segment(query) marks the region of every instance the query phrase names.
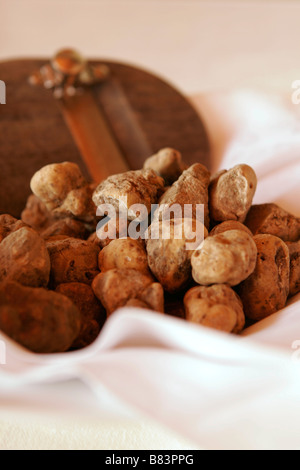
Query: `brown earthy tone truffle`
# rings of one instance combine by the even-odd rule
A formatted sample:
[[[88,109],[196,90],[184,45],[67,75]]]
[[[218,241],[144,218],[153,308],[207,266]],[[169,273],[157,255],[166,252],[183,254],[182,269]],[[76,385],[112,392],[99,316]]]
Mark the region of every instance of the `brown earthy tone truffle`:
[[[223,284],[228,284],[231,286],[235,286],[248,277],[254,270],[256,262],[257,249],[253,237],[244,231],[240,230],[228,230],[228,231],[212,236],[207,237],[199,247],[198,249],[194,251],[191,258],[192,272],[193,279],[200,285]]]
[[[209,235],[211,236],[225,232],[229,230],[241,230],[246,232],[250,235],[252,235],[252,233],[249,228],[240,222],[232,220],[228,220],[221,223],[217,225],[210,231]]]
[[[296,242],[286,242],[289,250],[290,260],[290,267],[289,288],[289,296],[296,295],[300,290],[300,240]]]
[[[1,214],[0,217],[0,242],[10,234],[18,230],[23,227],[26,227],[26,224],[22,221],[15,218],[8,214]]]
[[[153,169],[158,175],[162,177],[167,185],[171,184],[178,179],[181,174],[187,167],[182,160],[182,156],[180,152],[174,149],[170,148],[164,148],[157,153],[146,159],[144,163],[144,169]]]
[[[57,216],[56,216],[48,210],[43,202],[35,195],[31,194],[28,198],[24,209],[21,214],[21,218],[23,222],[37,231],[41,231],[46,229],[49,225],[53,223],[57,220]]]
[[[285,306],[289,292],[289,250],[286,244],[279,238],[275,236],[266,234],[261,234],[253,237],[257,247],[257,260],[254,272],[244,281],[239,285],[237,291],[240,296],[244,306],[245,316],[252,320],[258,321],[274,313]]]
[[[51,164],[47,165],[34,174],[31,180],[30,184],[32,192],[43,202],[48,210],[60,216],[71,216],[87,222],[92,222],[95,218],[96,209],[92,201],[92,194],[94,189],[94,185],[89,185],[83,176],[77,164],[69,162],[64,162],[57,164]]]
[[[148,308],[162,313],[164,309],[164,294],[162,286],[157,283],[153,283],[152,277],[133,269],[113,269],[99,274],[93,279],[92,287],[95,294],[106,310],[107,315],[112,314],[117,308],[126,306],[127,304],[133,306],[132,301],[135,300],[134,304],[140,306],[144,303]]]
[[[149,229],[149,237],[146,241],[146,247],[148,259],[148,264],[151,271],[167,292],[172,293],[185,288],[191,280],[191,257],[194,250],[207,234],[207,230],[201,222],[193,219],[175,219],[171,220],[157,221],[152,223]],[[192,234],[197,232],[198,241],[194,247],[193,243],[196,237]]]
[[[141,241],[129,238],[122,239],[118,239],[114,240],[100,251],[98,259],[99,267],[100,271],[103,272],[116,268],[120,269],[127,268],[135,269],[145,273],[149,273],[147,254],[144,245]]]
[[[51,274],[50,276],[51,284],[55,287],[60,284],[72,282],[79,282],[87,284],[91,284],[94,277],[99,273],[98,262],[98,256],[100,248],[96,245],[83,240],[72,238],[66,238],[66,239],[50,241],[52,240],[45,241],[49,252],[51,264]]]
[[[92,196],[94,189],[94,185],[86,185],[86,186],[79,188],[71,190],[66,197],[64,201],[59,208],[54,211],[65,217],[70,215],[80,220],[93,224],[96,218],[96,208],[92,200]]]
[[[190,289],[184,296],[184,304],[187,320],[208,327],[230,333],[238,334],[242,331],[245,325],[245,317],[242,303],[239,297],[232,288],[225,284],[220,284],[209,286],[197,286]]]
[[[68,350],[79,333],[80,329],[80,315],[79,311],[67,297],[52,291],[42,288],[37,288],[25,287],[18,283],[14,282],[5,282],[0,284],[0,330],[19,344],[32,351],[38,353],[50,353],[63,352]]]
[[[211,180],[209,188],[209,206],[210,216],[213,221],[217,221],[236,220],[243,223],[251,206],[256,189],[257,181],[256,175],[254,171],[250,166],[243,164],[239,164],[228,170],[223,170],[216,174]]]
[[[145,206],[145,211],[149,214],[151,210],[151,205],[156,203],[164,187],[164,180],[153,170],[143,170],[129,171],[124,173],[111,176],[97,186],[93,194],[93,199],[94,203],[97,207],[103,204],[108,204],[113,205],[117,213],[122,213],[126,219],[132,220],[137,217],[136,211],[130,209],[132,205],[139,204]]]
[[[88,238],[89,232],[85,224],[81,221],[71,218],[67,217],[67,218],[57,220],[48,227],[40,232],[41,236],[45,239],[58,235],[65,235],[69,237],[83,239]]]
[[[188,217],[195,218],[199,218],[197,215],[197,205],[203,205],[203,216],[202,221],[207,229],[209,228],[208,195],[208,187],[210,179],[210,174],[206,167],[200,163],[196,163],[183,172],[179,179],[172,184],[163,194],[159,201],[159,208],[155,211],[154,218],[157,219],[163,220],[182,217],[186,217],[187,213],[183,211],[188,209],[186,205],[191,205],[191,213]],[[171,206],[181,208],[181,214],[175,215],[169,210],[173,207]]]
[[[274,203],[270,203],[266,204],[253,205],[250,209],[244,224],[252,231],[253,235],[262,234],[270,234],[278,237],[285,241],[289,241],[293,242],[300,239],[300,218],[296,217]]]
[[[40,287],[46,287],[49,281],[50,267],[50,261],[45,242],[31,227],[23,227],[12,233],[3,239],[0,245],[0,281],[7,280],[17,281],[25,286]]]
[[[61,284],[54,290],[57,292],[69,298],[79,310],[81,319],[81,327],[78,335],[70,347],[72,349],[80,349],[92,343],[99,334],[106,318],[104,309],[92,290],[91,286],[82,283],[74,282],[70,283]]]

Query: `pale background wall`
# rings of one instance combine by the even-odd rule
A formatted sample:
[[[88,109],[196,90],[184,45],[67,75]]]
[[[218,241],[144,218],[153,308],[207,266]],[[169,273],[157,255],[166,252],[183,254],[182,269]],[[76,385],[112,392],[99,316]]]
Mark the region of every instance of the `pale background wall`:
[[[220,87],[251,85],[279,88],[289,86],[290,82],[300,76],[299,50],[300,38],[299,18],[300,6],[299,1],[243,0],[238,1],[166,0],[0,0],[0,59],[24,56],[51,55],[56,49],[69,45],[78,49],[88,56],[103,57],[137,64],[163,75],[187,93],[211,90]]]

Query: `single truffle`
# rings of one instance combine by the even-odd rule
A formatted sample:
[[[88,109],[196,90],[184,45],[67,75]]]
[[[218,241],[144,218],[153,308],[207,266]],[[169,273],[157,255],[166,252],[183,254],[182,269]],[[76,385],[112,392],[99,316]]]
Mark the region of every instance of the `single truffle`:
[[[300,239],[300,218],[295,216],[274,203],[270,203],[266,204],[253,205],[250,209],[244,224],[250,229],[253,235],[262,234],[268,234],[276,236],[280,238],[284,241],[294,242]]]
[[[194,250],[202,241],[207,235],[207,230],[201,222],[194,219],[175,219],[171,220],[157,221],[152,223],[148,231],[149,237],[146,241],[146,247],[149,267],[151,271],[167,292],[172,293],[185,288],[191,280],[191,257]]]
[[[142,305],[141,303],[147,305],[149,309],[159,312],[163,312],[164,300],[164,295],[162,286],[157,283],[153,283],[152,277],[133,269],[113,269],[97,275],[94,279],[92,285],[93,291],[104,307],[108,316],[112,314],[117,309],[129,305],[133,306],[131,300],[135,300],[134,304]]]
[[[26,286],[37,287],[45,287],[48,285],[50,272],[50,259],[45,242],[39,234],[29,227],[23,227],[18,230],[11,233],[0,243],[0,281],[9,280],[18,282]]]
[[[250,166],[243,164],[239,164],[228,170],[223,170],[216,174],[211,180],[209,188],[209,208],[211,220],[219,222],[229,220],[236,220],[243,223],[251,206],[254,195],[256,190],[257,182],[256,174]]]
[[[0,284],[0,330],[19,344],[33,352],[40,353],[51,353],[64,352],[68,350],[79,333],[80,329],[80,315],[79,311],[71,301],[66,297],[58,293],[42,288],[38,288],[26,287],[16,282],[5,282]]]
[[[169,185],[176,181],[185,169],[187,169],[187,165],[182,162],[182,156],[180,152],[172,148],[163,148],[155,154],[146,159],[144,163],[144,169],[153,169],[160,176],[165,180],[165,184]]]
[[[147,170],[141,170],[129,171],[121,174],[113,175],[109,177],[98,185],[93,194],[93,198],[94,204],[98,207],[102,205],[108,204],[113,206],[117,214],[121,214],[126,218],[132,220],[137,218],[137,212],[134,206],[136,205],[145,206],[145,217],[150,213],[152,204],[156,204],[161,193],[164,187],[164,180],[153,170],[149,169]]]
[[[94,185],[90,185],[83,176],[77,164],[70,162],[64,162],[62,163],[46,165],[34,174],[31,180],[30,185],[32,191],[44,204],[48,211],[52,212],[56,215],[63,217],[71,216],[87,222],[93,222],[96,216],[96,208],[93,204],[92,199],[92,194],[94,190]]]
[[[184,171],[177,181],[174,182],[163,194],[159,201],[159,206],[154,214],[154,219],[164,220],[178,218],[192,218],[201,220],[207,229],[209,229],[208,193],[208,189],[210,178],[210,174],[206,167],[200,163],[196,163]],[[176,211],[176,215],[174,215],[174,210]]]
[[[198,248],[193,253],[191,258],[192,272],[193,279],[200,285],[223,284],[234,286],[246,279],[255,269],[257,251],[255,242],[253,241],[253,237],[244,231],[240,230],[229,230],[219,234],[207,237]]]
[[[250,319],[256,321],[261,320],[279,310],[285,306],[289,292],[289,273],[290,267],[289,250],[286,244],[279,238],[275,236],[266,234],[261,234],[253,237],[257,248],[257,260],[255,269],[251,275],[238,286],[238,291],[244,306],[245,315]]]
[[[184,303],[186,318],[187,320],[198,324],[225,332],[238,334],[242,331],[245,325],[245,317],[242,303],[239,297],[232,288],[225,284],[219,284],[210,286],[197,286],[190,289],[184,296]]]
[[[103,272],[116,268],[122,269],[127,268],[135,269],[145,273],[149,273],[147,254],[144,245],[141,241],[129,238],[123,238],[114,240],[100,251],[98,259],[99,267],[100,271]]]

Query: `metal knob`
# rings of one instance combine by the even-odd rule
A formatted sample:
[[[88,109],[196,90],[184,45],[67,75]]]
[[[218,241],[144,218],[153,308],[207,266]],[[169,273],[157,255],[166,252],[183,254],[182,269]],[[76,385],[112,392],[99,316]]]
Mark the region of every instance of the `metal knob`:
[[[41,85],[48,89],[52,89],[55,97],[59,99],[64,97],[82,93],[83,87],[90,86],[103,81],[109,76],[109,68],[105,65],[91,65],[80,53],[73,49],[62,49],[57,52],[52,59],[29,77],[29,82],[33,85]]]

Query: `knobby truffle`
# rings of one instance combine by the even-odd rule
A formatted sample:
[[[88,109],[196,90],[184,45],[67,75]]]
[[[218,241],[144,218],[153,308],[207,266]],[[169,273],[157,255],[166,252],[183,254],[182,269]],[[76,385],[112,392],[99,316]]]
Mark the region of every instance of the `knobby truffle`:
[[[236,286],[250,275],[254,271],[256,263],[257,248],[252,236],[243,230],[229,230],[222,233],[207,237],[192,255],[191,260],[193,280],[200,285],[223,284],[227,284],[231,286]]]
[[[267,234],[254,235],[254,240],[257,247],[257,261],[253,273],[238,286],[238,292],[244,305],[245,314],[249,319],[257,321],[263,319],[279,310],[285,306],[289,292],[289,275],[290,267],[289,250],[286,244],[279,238],[273,235]]]
[[[154,221],[149,228],[149,236],[146,240],[146,247],[149,267],[151,271],[167,292],[172,293],[184,289],[191,280],[191,257],[195,248],[194,244],[198,237],[198,245],[207,235],[207,229],[201,222],[194,219],[182,219],[177,219],[161,221]]]
[[[254,195],[256,190],[257,182],[256,174],[250,166],[243,164],[239,164],[228,170],[223,170],[212,177],[209,188],[209,196],[210,216],[213,221],[219,222],[229,220],[236,220],[243,223],[251,206]]]
[[[196,286],[187,291],[184,297],[184,303],[186,318],[189,321],[222,331],[237,334],[241,332],[245,325],[245,317],[241,300],[232,288],[225,284],[219,284],[210,286]]]
[[[22,285],[34,287],[45,287],[48,285],[50,273],[50,259],[45,242],[42,237],[30,227],[22,227],[5,237],[0,244],[0,282],[6,280],[17,281]]]
[[[92,287],[95,294],[106,309],[107,315],[111,315],[117,308],[127,306],[125,305],[145,306],[150,309],[160,312],[164,312],[164,294],[162,286],[158,283],[153,282],[153,277],[133,269],[112,269],[103,273],[98,274],[93,280]]]

